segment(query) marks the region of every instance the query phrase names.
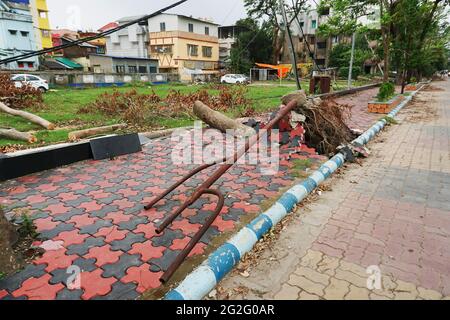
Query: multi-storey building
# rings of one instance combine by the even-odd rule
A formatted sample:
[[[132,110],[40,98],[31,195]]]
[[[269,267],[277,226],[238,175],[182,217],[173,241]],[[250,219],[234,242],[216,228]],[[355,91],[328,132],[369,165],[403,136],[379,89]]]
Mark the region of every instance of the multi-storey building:
[[[218,25],[209,21],[176,14],[161,14],[150,19],[145,23],[131,26],[121,31],[108,36],[106,43],[108,55],[124,57],[150,58],[159,60],[159,72],[178,74],[181,81],[191,81],[197,78],[204,79],[218,74],[219,52]],[[138,17],[120,19],[117,23],[122,24],[137,19]]]
[[[243,26],[221,26],[218,28],[219,36],[219,66],[221,70],[226,70],[231,54],[231,50],[237,39],[240,33],[248,29]]]
[[[4,59],[37,50],[38,48],[33,27],[33,23],[32,16],[30,12],[28,4],[25,3],[11,2],[0,0],[0,59]],[[21,70],[36,70],[39,62],[37,57],[32,57],[13,62],[7,65],[0,66],[2,68]]]
[[[293,36],[295,50],[300,58],[300,62],[310,62],[311,60],[310,53],[308,49],[308,44],[311,51],[319,66],[322,67],[328,67],[329,57],[330,52],[334,45],[338,43],[347,43],[351,42],[351,37],[348,35],[342,35],[333,37],[325,38],[317,36],[317,30],[321,24],[326,23],[332,13],[330,10],[326,10],[320,14],[315,8],[301,13],[294,19],[290,28],[294,37]],[[368,28],[379,28],[378,24],[380,11],[377,7],[374,7],[372,14],[362,17],[357,21]],[[282,62],[290,62],[290,55],[289,50],[284,50],[281,59]],[[285,47],[288,48],[287,41]]]
[[[31,11],[33,18],[34,27],[37,34],[37,38],[41,45],[40,47],[44,49],[53,47],[52,40],[51,31],[48,13],[48,9],[46,0],[30,0],[30,5]]]
[[[108,55],[115,56],[125,57],[144,58],[148,58],[148,29],[146,25],[140,24],[135,24],[112,34],[106,37],[106,50]],[[119,26],[139,18],[139,16],[135,17],[124,17],[117,22]]]
[[[46,0],[10,0],[8,1],[29,6],[30,12],[32,16],[35,35],[35,40],[39,49],[44,49],[52,47],[52,42],[51,31],[48,13],[48,9]]]
[[[161,14],[149,20],[150,52],[151,57],[159,60],[159,65],[161,72],[174,73],[178,73],[181,81],[191,81],[197,78],[204,79],[219,73],[219,50],[218,25],[212,22],[181,15],[169,14]]]

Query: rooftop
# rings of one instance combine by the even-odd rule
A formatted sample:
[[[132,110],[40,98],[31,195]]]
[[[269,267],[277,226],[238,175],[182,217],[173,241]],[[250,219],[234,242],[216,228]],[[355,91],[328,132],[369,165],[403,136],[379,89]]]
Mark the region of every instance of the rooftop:
[[[191,16],[182,15],[178,14],[166,13],[162,13],[165,15],[169,15],[176,16],[191,20],[209,24],[219,26],[219,24],[217,24],[212,21],[211,21],[204,19],[199,18],[195,18]],[[143,17],[146,15],[140,15],[136,16],[131,16],[122,18],[117,21],[120,23],[129,22]]]

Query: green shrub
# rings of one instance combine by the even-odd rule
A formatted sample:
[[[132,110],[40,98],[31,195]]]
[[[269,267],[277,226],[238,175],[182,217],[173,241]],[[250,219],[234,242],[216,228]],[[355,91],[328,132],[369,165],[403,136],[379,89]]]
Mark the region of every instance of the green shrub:
[[[338,72],[339,77],[347,79],[349,74],[349,67],[341,67],[339,70],[339,74]],[[355,66],[352,71],[352,79],[357,80],[360,75],[361,75],[362,71],[361,67]]]
[[[383,83],[380,88],[377,98],[380,101],[386,101],[393,97],[395,94],[395,86],[393,83],[387,82],[388,83]]]
[[[411,77],[410,82],[412,84],[418,83],[417,82],[417,78],[415,77]]]

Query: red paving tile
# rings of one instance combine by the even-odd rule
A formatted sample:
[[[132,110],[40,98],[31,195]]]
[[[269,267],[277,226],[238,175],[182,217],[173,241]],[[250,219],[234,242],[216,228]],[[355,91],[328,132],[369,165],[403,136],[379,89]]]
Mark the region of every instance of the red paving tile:
[[[99,247],[95,247],[89,250],[89,253],[85,256],[84,257],[88,259],[92,258],[96,259],[95,265],[100,268],[107,264],[113,264],[119,261],[119,257],[124,253],[120,251],[112,251],[110,245],[104,245],[106,246]]]
[[[48,282],[52,277],[48,274],[47,274],[39,278],[30,278],[24,281],[20,289],[16,290],[12,294],[13,297],[18,298],[22,296],[26,296],[29,300],[54,300],[58,292],[64,288],[63,284],[52,285]]]
[[[74,230],[60,233],[55,239],[56,240],[60,240],[64,242],[64,246],[67,248],[69,246],[77,244],[82,244],[89,236],[88,234],[82,235],[80,234],[78,228]]]
[[[58,250],[52,251],[48,251],[43,254],[42,257],[38,258],[34,261],[34,264],[38,265],[42,264],[46,264],[48,266],[44,269],[48,272],[51,272],[57,269],[69,268],[78,257],[77,255],[67,255],[66,252],[67,250],[64,248]]]
[[[164,247],[154,247],[151,242],[152,241],[147,241],[143,243],[136,243],[132,246],[132,250],[131,250],[127,253],[132,254],[140,254],[141,256],[141,260],[145,262],[149,261],[151,259],[155,259],[160,258],[163,256],[163,252],[168,248]]]
[[[88,300],[98,296],[105,296],[112,291],[112,285],[118,281],[114,278],[103,278],[102,275],[103,271],[101,269],[97,269],[92,272],[83,272],[80,277],[81,281],[81,287],[84,291],[82,298],[84,300]]]
[[[122,282],[127,283],[134,283],[138,285],[137,290],[139,293],[143,293],[148,290],[157,288],[161,285],[159,280],[162,275],[162,272],[156,273],[150,271],[150,265],[144,264],[139,267],[133,267],[127,270],[127,275],[121,279]]]

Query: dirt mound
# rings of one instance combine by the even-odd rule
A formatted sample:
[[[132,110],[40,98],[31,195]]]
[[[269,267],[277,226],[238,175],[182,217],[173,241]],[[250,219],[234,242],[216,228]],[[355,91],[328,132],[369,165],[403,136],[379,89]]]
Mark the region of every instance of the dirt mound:
[[[12,249],[19,239],[19,237],[16,231],[13,226],[9,223],[4,215],[3,211],[0,207],[0,278],[9,274],[13,273],[21,268],[23,264],[23,261],[17,257],[16,252]]]

